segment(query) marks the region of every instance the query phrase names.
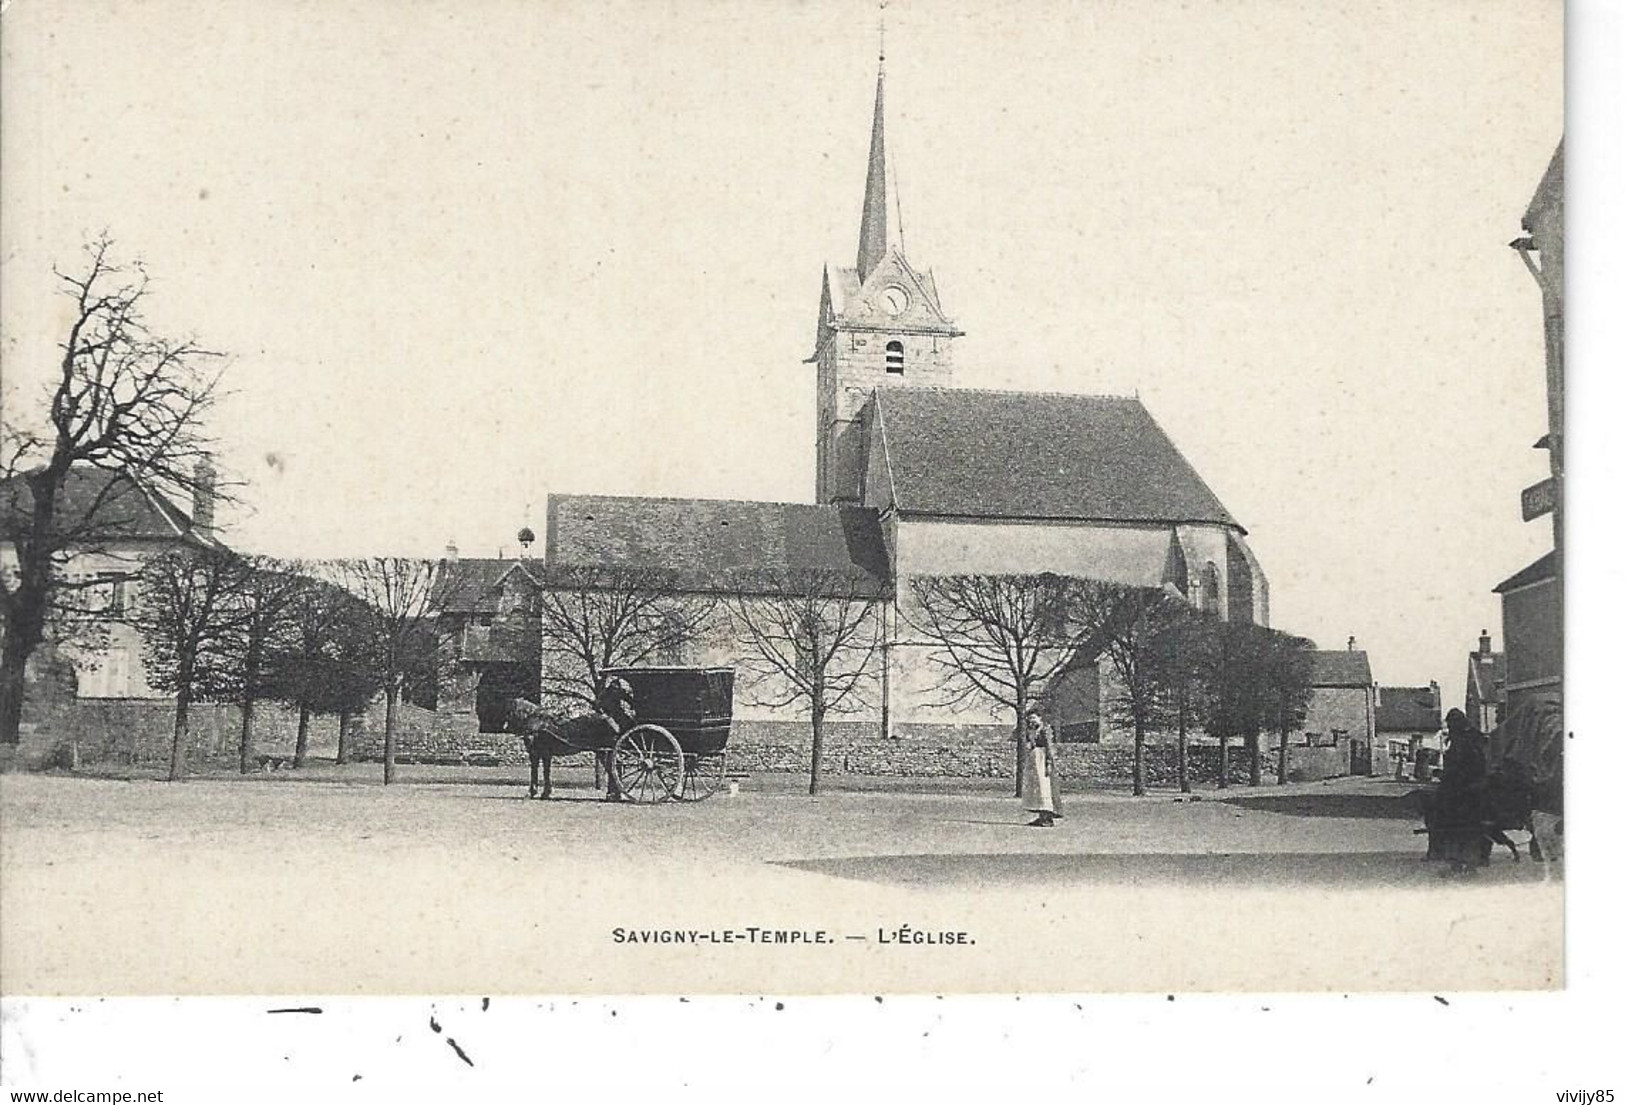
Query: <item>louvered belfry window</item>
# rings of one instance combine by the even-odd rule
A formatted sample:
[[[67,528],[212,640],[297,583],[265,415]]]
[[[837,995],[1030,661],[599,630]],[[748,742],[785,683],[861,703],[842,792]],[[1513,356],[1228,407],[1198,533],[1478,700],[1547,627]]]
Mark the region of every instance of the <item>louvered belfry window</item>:
[[[885,349],[886,355],[886,371],[890,374],[902,375],[905,369],[904,354],[904,348],[902,342],[897,340],[887,342]]]

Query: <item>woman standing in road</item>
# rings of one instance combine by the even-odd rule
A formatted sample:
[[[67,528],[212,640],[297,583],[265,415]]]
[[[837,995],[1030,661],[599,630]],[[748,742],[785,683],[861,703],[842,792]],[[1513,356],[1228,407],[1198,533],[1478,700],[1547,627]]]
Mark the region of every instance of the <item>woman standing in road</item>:
[[[1054,757],[1054,735],[1050,727],[1036,711],[1028,711],[1022,731],[1025,760],[1022,794],[1025,809],[1037,815],[1028,827],[1053,827],[1055,819],[1062,816],[1060,804],[1059,780]]]

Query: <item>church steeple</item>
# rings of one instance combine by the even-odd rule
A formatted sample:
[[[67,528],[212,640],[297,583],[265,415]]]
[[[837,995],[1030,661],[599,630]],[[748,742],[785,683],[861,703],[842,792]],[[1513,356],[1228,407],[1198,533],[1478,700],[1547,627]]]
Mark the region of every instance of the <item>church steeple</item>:
[[[944,387],[953,384],[953,341],[963,334],[943,310],[933,273],[910,262],[903,254],[901,212],[897,212],[895,244],[889,223],[896,196],[890,193],[884,131],[885,89],[884,48],[882,43],[856,266],[826,266],[821,286],[815,349],[807,363],[817,364],[817,500],[823,503],[864,501],[865,459],[871,429],[862,411],[876,388],[906,386]]]
[[[884,133],[884,54],[882,52],[877,79],[870,149],[856,265],[860,283],[866,280],[885,255],[888,245],[888,206]]]

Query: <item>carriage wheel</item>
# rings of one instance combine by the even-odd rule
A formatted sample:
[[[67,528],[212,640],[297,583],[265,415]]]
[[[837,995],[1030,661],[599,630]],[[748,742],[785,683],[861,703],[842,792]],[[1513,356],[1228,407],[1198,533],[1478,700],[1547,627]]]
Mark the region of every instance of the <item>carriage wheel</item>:
[[[685,801],[699,801],[711,797],[721,786],[725,778],[725,753],[715,754],[686,754],[685,759],[685,770],[680,798]]]
[[[612,753],[611,770],[624,800],[640,803],[658,802],[679,796],[683,788],[684,758],[679,743],[671,733],[660,726],[646,724],[635,727],[617,739]]]

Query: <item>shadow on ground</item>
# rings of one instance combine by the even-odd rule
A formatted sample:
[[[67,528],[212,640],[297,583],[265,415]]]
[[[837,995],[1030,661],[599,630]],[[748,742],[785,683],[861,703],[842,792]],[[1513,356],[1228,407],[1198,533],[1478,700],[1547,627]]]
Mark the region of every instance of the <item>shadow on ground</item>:
[[[1388,819],[1421,822],[1420,790],[1414,790],[1403,794],[1351,794],[1345,793],[1264,795],[1223,799],[1224,804],[1257,811],[1295,816],[1361,819]]]
[[[1442,864],[1424,861],[1418,852],[1363,852],[1299,854],[921,854],[787,861],[778,861],[779,866],[840,878],[876,883],[950,888],[1049,885],[1234,887],[1254,889],[1293,888],[1363,889],[1375,887],[1406,888],[1537,883],[1561,878],[1561,866],[1497,857],[1489,866],[1455,876]]]

